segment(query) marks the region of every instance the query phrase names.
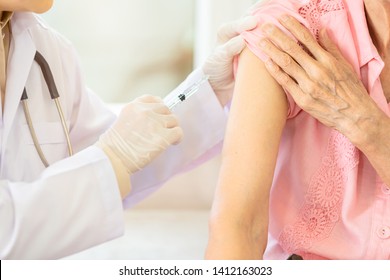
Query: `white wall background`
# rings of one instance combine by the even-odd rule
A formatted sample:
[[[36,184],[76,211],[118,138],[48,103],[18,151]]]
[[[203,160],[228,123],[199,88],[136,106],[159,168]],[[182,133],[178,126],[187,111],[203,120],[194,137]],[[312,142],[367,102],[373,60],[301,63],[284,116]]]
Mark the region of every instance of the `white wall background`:
[[[51,11],[43,15],[50,25],[59,31],[72,41],[78,51],[89,86],[107,102],[126,102],[139,95],[147,93],[164,96],[183,80],[193,68],[193,59],[195,55],[197,65],[206,57],[214,46],[217,28],[224,22],[239,18],[255,0],[109,0],[56,0]]]
[[[49,23],[73,42],[79,53],[85,71],[89,86],[105,100],[111,102],[126,102],[139,95],[147,93],[158,95],[164,95],[180,82],[192,68],[193,36],[192,24],[194,20],[194,0],[56,0],[51,11],[42,15]]]
[[[196,0],[195,21],[195,33],[194,42],[195,54],[194,52],[195,65],[200,65],[202,62],[213,49],[215,45],[217,31],[220,26],[226,22],[232,21],[246,15],[246,12],[251,5],[258,0],[232,0],[228,1],[224,0]]]

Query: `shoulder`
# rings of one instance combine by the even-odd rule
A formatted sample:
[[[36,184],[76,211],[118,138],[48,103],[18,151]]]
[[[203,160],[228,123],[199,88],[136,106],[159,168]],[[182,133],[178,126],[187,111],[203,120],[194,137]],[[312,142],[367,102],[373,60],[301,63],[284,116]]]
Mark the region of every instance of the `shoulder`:
[[[272,23],[278,27],[294,40],[297,41],[293,35],[283,27],[279,20],[282,15],[287,14],[294,17],[310,30],[313,35],[318,39],[320,29],[324,27],[330,29],[341,28],[337,26],[334,19],[335,15],[339,15],[340,11],[346,14],[346,9],[343,0],[329,0],[325,1],[311,0],[265,0],[255,6],[250,12],[257,19],[258,23],[257,27],[255,29],[248,31],[244,31],[241,35],[245,40],[248,47],[260,60],[265,61],[267,57],[258,46],[260,39],[264,37],[261,27],[264,23]],[[289,94],[287,92],[287,97],[289,101],[289,117],[292,117],[296,115],[300,112],[300,108],[295,103]]]
[[[277,20],[281,15],[286,14],[293,16],[308,28],[314,35],[318,35],[318,30],[325,24],[323,19],[341,11],[345,11],[346,7],[343,0],[330,0],[326,1],[310,0],[265,0],[256,6],[251,10],[251,14],[255,16],[258,19],[259,23],[272,22],[279,25],[278,20]]]
[[[294,13],[298,14],[305,15],[309,12],[314,13],[310,16],[316,17],[319,13],[320,16],[329,13],[345,9],[344,0],[329,0],[325,1],[311,0],[264,0],[259,3],[253,6],[249,13],[256,14],[261,13],[266,10],[270,12],[271,17],[273,13],[277,13],[281,11],[288,12],[294,14]]]
[[[79,58],[76,50],[71,42],[48,24],[38,15],[31,13],[15,13],[12,19],[11,24],[13,39],[16,47],[24,48],[23,44],[30,42],[34,47],[38,52],[42,54],[51,66],[53,68],[58,69],[62,69],[62,71],[56,71],[59,73],[67,74],[78,72],[80,67]]]
[[[49,26],[45,21],[45,20],[38,15],[28,12],[16,12],[13,17],[11,22],[12,26],[12,32],[15,38],[22,35],[27,32],[31,38],[38,49],[44,48],[51,48],[51,52],[52,50],[60,47],[62,52],[68,48],[70,52],[73,48],[71,42],[57,31]]]

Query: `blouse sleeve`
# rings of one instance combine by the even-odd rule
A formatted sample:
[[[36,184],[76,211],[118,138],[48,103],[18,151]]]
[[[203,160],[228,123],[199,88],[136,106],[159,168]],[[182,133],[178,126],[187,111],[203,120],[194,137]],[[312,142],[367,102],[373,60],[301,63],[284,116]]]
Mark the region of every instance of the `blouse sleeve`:
[[[294,1],[267,1],[251,13],[257,18],[258,24],[256,28],[252,30],[243,32],[241,35],[246,42],[247,46],[257,57],[263,61],[267,60],[267,57],[261,50],[258,45],[260,41],[264,36],[261,30],[261,27],[264,23],[269,22],[275,25],[285,32],[289,36],[296,40],[291,33],[284,28],[278,21],[279,17],[284,14],[289,14],[293,16],[299,20],[304,23],[304,19],[299,15],[298,10],[297,4],[294,4]],[[288,113],[288,118],[292,118],[296,116],[301,110],[294,100],[290,94],[286,90],[286,94],[288,101],[289,108]],[[235,62],[235,66],[236,70],[239,62],[238,57]]]

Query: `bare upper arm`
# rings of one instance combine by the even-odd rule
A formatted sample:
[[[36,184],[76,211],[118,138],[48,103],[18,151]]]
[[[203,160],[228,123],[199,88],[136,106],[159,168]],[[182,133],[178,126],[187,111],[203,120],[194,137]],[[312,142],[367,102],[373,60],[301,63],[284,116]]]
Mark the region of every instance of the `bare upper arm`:
[[[239,219],[247,219],[251,221],[263,207],[268,208],[268,199],[269,189],[271,185],[282,131],[287,117],[288,105],[286,96],[283,90],[268,73],[263,62],[254,55],[248,48],[241,53],[239,67],[236,78],[236,85],[232,103],[223,151],[223,158],[215,201],[216,207],[220,207],[221,212],[228,209],[230,215],[235,216]]]

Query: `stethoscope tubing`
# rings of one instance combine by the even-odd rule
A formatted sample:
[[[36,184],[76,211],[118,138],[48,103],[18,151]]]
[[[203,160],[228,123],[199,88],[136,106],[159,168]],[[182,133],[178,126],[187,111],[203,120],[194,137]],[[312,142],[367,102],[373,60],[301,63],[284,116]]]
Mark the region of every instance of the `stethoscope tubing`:
[[[27,99],[23,99],[25,100],[21,100],[23,107],[24,113],[28,126],[36,151],[37,151],[40,158],[45,167],[47,167],[50,165],[49,164],[39,144],[31,118],[30,113],[28,108],[28,104]]]
[[[35,55],[34,59],[40,67],[49,91],[52,100],[55,102],[56,106],[65,136],[67,144],[69,157],[73,155],[73,151],[70,139],[69,131],[66,123],[62,108],[60,101],[60,97],[51,71],[49,66],[47,62],[41,54],[37,51]],[[23,107],[24,113],[34,145],[37,152],[41,160],[45,167],[50,166],[40,146],[33,124],[28,106],[28,97],[27,92],[25,87],[21,99]]]

